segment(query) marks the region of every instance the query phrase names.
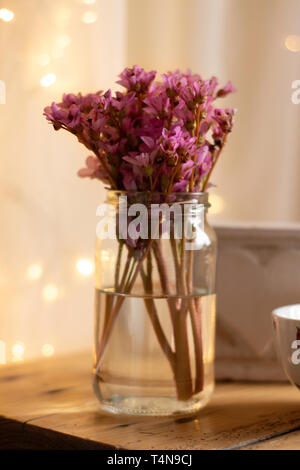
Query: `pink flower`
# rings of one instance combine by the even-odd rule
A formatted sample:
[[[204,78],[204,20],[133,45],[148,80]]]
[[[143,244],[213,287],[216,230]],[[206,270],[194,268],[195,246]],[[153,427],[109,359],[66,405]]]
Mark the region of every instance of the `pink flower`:
[[[122,169],[122,182],[125,189],[126,190],[137,190],[137,187],[135,179],[132,172],[128,169]]]
[[[155,145],[155,140],[151,137],[145,136],[141,136],[141,140],[146,144],[147,148],[152,149]]]
[[[167,91],[167,95],[170,97],[173,97],[180,93],[180,90],[185,88],[188,84],[188,80],[186,76],[179,71],[176,71],[172,73],[170,72],[166,74],[162,74],[162,77],[164,85]]]
[[[109,180],[105,171],[101,166],[100,162],[96,157],[92,156],[88,156],[86,159],[86,168],[83,168],[77,171],[79,172],[77,173],[79,177],[89,177],[93,179],[95,178],[99,179],[105,183],[109,183]]]
[[[142,68],[135,65],[131,68],[127,68],[122,72],[118,82],[127,90],[114,93],[109,89],[104,93],[99,91],[85,95],[72,93],[63,95],[61,103],[53,103],[44,110],[45,117],[57,130],[63,128],[73,134],[95,156],[89,156],[86,161],[86,167],[78,171],[79,176],[99,179],[116,189],[168,192],[201,190],[206,177],[212,166],[212,160],[222,147],[227,135],[232,129],[235,110],[216,108],[214,104],[216,98],[225,96],[235,90],[230,81],[218,91],[218,80],[214,77],[204,81],[200,75],[177,70],[162,75],[162,81],[155,81],[156,71],[147,72]]]
[[[214,121],[218,124],[220,128],[223,133],[227,133],[231,131],[233,126],[233,117],[236,111],[235,109],[228,108],[224,109],[216,108],[214,111],[213,117]]]
[[[69,109],[68,118],[68,122],[66,125],[72,129],[75,129],[79,127],[81,123],[81,115],[79,106],[75,104],[72,104]]]
[[[45,108],[44,110],[44,114],[46,117],[46,119],[53,123],[54,126],[57,131],[63,124],[67,126],[68,120],[68,111],[59,107],[54,101],[50,106]]]
[[[207,145],[205,145],[199,149],[197,155],[196,160],[198,171],[198,175],[200,179],[206,175],[210,169],[212,165],[212,156]]]
[[[164,93],[159,93],[158,95],[155,94],[151,94],[144,99],[144,103],[147,105],[146,110],[155,116],[157,116],[161,119],[169,118],[170,116],[170,100],[168,96]]]
[[[149,160],[149,154],[143,153],[138,155],[132,156],[133,157],[127,156],[123,157],[123,160],[127,161],[127,162],[132,164],[132,165],[145,168],[149,166],[150,161]]]
[[[82,97],[80,96],[82,95],[76,95],[72,93],[68,94],[64,94],[62,100],[61,106],[65,107],[63,108],[68,108],[72,105],[74,104],[76,105],[80,105]]]
[[[188,188],[189,181],[184,179],[179,182],[175,183],[173,188],[173,192],[185,192],[189,189]]]
[[[102,91],[99,91],[95,93],[90,93],[81,97],[80,104],[80,108],[81,112],[87,113],[92,109],[98,106],[102,101]]]
[[[142,68],[135,65],[131,68],[125,68],[123,72],[120,75],[121,80],[116,82],[124,87],[128,90],[132,91],[145,93],[155,78],[156,74],[156,71],[147,72]]]
[[[63,126],[67,127],[73,130],[80,127],[81,122],[81,118],[80,109],[78,105],[72,103],[69,108],[65,108],[53,102],[51,106],[44,109],[44,114],[49,121],[53,123],[55,129],[57,130]]]
[[[218,90],[216,97],[226,97],[228,94],[236,92],[236,90],[232,84],[231,81],[228,81],[224,87]]]
[[[183,99],[178,99],[178,103],[179,104],[174,107],[174,115],[181,120],[186,123],[187,122],[191,122],[194,118],[194,112],[195,106],[193,106],[193,110],[188,107],[190,106],[186,104]]]

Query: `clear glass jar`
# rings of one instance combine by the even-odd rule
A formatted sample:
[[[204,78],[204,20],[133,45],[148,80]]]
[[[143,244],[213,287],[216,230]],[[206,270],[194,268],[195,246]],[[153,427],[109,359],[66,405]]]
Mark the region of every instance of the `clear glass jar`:
[[[215,232],[205,219],[209,205],[207,193],[179,193],[173,194],[108,191],[106,205],[97,211],[101,218],[97,227],[95,286],[95,313],[94,390],[104,410],[121,414],[166,415],[184,415],[196,412],[208,402],[214,387],[215,284],[216,242]]]

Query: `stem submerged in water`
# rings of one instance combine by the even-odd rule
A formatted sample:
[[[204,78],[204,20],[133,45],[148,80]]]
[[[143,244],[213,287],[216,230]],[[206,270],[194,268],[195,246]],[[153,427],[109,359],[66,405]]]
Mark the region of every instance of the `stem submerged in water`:
[[[203,369],[203,362],[201,316],[201,302],[196,302],[193,296],[193,270],[194,258],[192,250],[187,260],[186,251],[186,241],[184,235],[179,248],[175,239],[170,240],[171,249],[174,262],[176,285],[176,292],[172,292],[172,285],[169,278],[168,267],[159,239],[151,239],[147,244],[142,255],[138,258],[134,252],[134,248],[128,247],[127,257],[122,275],[120,277],[122,248],[120,247],[116,266],[117,272],[115,276],[115,288],[116,294],[106,296],[105,314],[101,338],[97,352],[96,375],[99,371],[101,362],[110,337],[112,333],[114,323],[120,311],[126,295],[130,294],[138,276],[141,276],[145,294],[144,303],[159,344],[171,367],[174,377],[178,400],[187,400],[203,389],[204,376]],[[153,272],[152,253],[155,260],[160,281],[162,292],[166,298],[172,326],[174,341],[174,351],[170,345],[161,325],[155,302],[152,297],[153,293],[152,270]],[[193,386],[190,357],[188,322],[190,315],[195,357],[195,383]]]

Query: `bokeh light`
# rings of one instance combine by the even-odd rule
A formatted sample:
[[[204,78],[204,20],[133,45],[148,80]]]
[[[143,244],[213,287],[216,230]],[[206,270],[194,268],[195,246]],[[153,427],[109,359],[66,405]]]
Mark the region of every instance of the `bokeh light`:
[[[17,343],[13,345],[12,350],[12,359],[14,362],[19,361],[23,361],[24,357],[25,348],[23,343]]]
[[[59,36],[56,41],[56,45],[59,47],[64,48],[71,44],[71,37],[66,34]]]
[[[14,17],[14,13],[11,11],[5,8],[1,8],[0,11],[0,19],[1,19],[6,22],[7,22],[11,21]]]
[[[56,285],[52,284],[49,284],[45,286],[42,291],[42,296],[45,302],[51,302],[57,299],[58,295],[58,288]]]
[[[92,261],[88,259],[79,259],[76,264],[76,267],[79,273],[85,276],[87,276],[91,275],[94,269],[94,266]]]
[[[41,265],[37,264],[33,264],[27,267],[26,275],[27,279],[32,280],[36,280],[40,278],[42,274],[43,271]]]
[[[95,22],[96,22],[97,18],[97,13],[93,11],[86,11],[82,16],[82,22],[86,24],[91,24]]]
[[[71,44],[71,39],[69,35],[65,34],[60,36],[55,40],[54,45],[52,49],[52,57],[55,59],[59,59],[63,57],[64,53],[64,49]]]
[[[285,41],[285,45],[288,50],[292,52],[296,52],[300,51],[300,36],[296,35],[290,35],[286,37]]]
[[[224,200],[221,196],[212,193],[212,194],[209,195],[209,201],[211,205],[209,212],[212,215],[216,215],[222,212],[224,208],[225,205]]]
[[[52,356],[54,354],[55,350],[53,346],[54,345],[48,344],[44,344],[42,347],[41,351],[43,356],[48,357]]]
[[[45,54],[40,54],[37,58],[37,63],[42,66],[47,66],[50,62],[50,58],[49,54],[43,53]]]
[[[48,87],[55,83],[56,81],[56,75],[54,73],[50,73],[43,77],[40,81],[41,86],[44,87]]]

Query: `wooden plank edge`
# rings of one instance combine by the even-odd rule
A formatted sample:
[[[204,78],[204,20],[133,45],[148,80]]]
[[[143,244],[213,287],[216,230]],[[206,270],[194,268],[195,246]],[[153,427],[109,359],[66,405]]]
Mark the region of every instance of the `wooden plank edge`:
[[[43,428],[32,423],[35,419],[39,419],[42,417],[34,418],[24,423],[16,420],[0,416],[0,450],[117,450],[122,448],[103,443],[94,441],[73,436],[60,432]]]

